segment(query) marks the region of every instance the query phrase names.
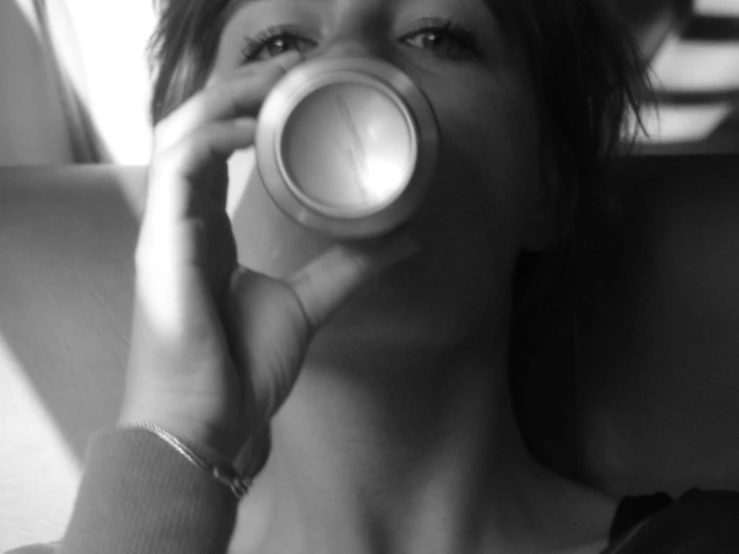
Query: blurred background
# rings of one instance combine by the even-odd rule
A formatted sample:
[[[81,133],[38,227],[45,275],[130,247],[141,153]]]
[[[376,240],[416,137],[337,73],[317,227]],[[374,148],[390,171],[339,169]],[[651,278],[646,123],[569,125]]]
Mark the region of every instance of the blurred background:
[[[3,0],[0,5],[0,125],[3,131],[0,141],[0,165],[38,165],[58,163],[87,163],[110,162],[129,164],[146,164],[150,143],[150,134],[146,110],[148,91],[148,74],[144,49],[154,24],[153,0],[128,1],[124,0]]]
[[[144,50],[155,21],[153,1],[95,0],[7,0],[0,3],[0,121],[3,131],[0,141],[0,165],[112,162],[122,164],[146,164],[150,145],[150,133],[147,115],[148,73]],[[739,82],[739,3],[735,0],[604,0],[617,2],[650,64],[657,94],[657,104],[646,107],[644,115],[648,133],[640,138],[641,152],[654,153],[716,152],[734,151],[739,141],[739,114],[735,105]]]
[[[131,284],[130,255],[136,232],[136,199],[152,142],[147,111],[149,84],[145,48],[155,22],[152,0],[0,0],[0,271],[0,551],[24,544],[59,539],[71,511],[85,443],[91,430],[110,423],[116,412],[126,352]],[[735,264],[716,269],[715,261],[737,258],[739,241],[735,154],[739,152],[739,0],[617,0],[650,66],[656,94],[643,113],[647,133],[640,134],[634,155],[662,160],[638,174],[653,185],[648,196],[633,197],[642,211],[633,212],[650,241],[635,232],[628,235],[651,273],[627,272],[613,304],[647,306],[653,311],[604,326],[589,351],[612,354],[608,363],[585,350],[584,359],[601,370],[599,379],[577,381],[599,411],[572,435],[545,425],[570,423],[573,407],[560,405],[563,415],[544,422],[532,417],[530,424],[549,438],[535,444],[541,456],[568,473],[616,494],[647,492],[652,482],[676,492],[702,474],[707,485],[739,484],[735,474],[712,481],[711,477],[739,463],[739,441],[733,424],[714,435],[689,423],[691,411],[706,410],[706,405],[678,392],[695,389],[694,376],[705,368],[698,354],[725,348],[711,383],[727,394],[712,403],[711,421],[739,420],[735,361],[739,353],[726,346],[739,329],[739,301],[732,285],[739,271]],[[631,339],[630,359],[601,338],[643,328],[651,350]],[[681,316],[699,326],[660,335],[653,328],[667,329],[679,307]],[[664,367],[674,370],[669,375],[645,371],[626,381],[624,368]],[[588,445],[577,459],[563,455],[575,440]],[[697,358],[688,365],[675,347],[687,343]],[[683,413],[679,431],[665,432],[677,413]],[[711,196],[693,197],[697,181]],[[683,196],[673,204],[664,199],[678,191]],[[673,166],[673,177],[666,183],[665,164]],[[737,446],[725,451],[728,436]],[[654,397],[665,403],[656,410]],[[691,274],[693,266],[706,272]]]

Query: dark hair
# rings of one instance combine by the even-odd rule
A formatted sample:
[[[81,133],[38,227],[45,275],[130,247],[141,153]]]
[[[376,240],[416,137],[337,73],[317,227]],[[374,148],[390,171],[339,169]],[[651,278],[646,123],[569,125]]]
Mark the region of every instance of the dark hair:
[[[154,5],[158,15],[158,23],[148,44],[149,66],[154,82],[150,106],[150,119],[155,124],[165,117],[204,86],[216,57],[221,33],[228,19],[234,0],[154,0]]]
[[[510,2],[505,1],[501,8],[508,27],[521,36],[538,99],[540,115],[548,132],[562,192],[559,196],[561,220],[569,229],[557,246],[542,254],[522,254],[514,293],[517,321],[536,320],[554,296],[552,292],[569,290],[564,283],[573,273],[567,270],[576,254],[581,229],[595,217],[606,217],[613,208],[612,196],[607,192],[607,166],[619,146],[630,141],[623,133],[628,113],[638,114],[638,98],[648,89],[640,55],[624,25],[610,5],[602,0],[525,0]],[[161,16],[149,46],[150,64],[155,80],[150,112],[154,124],[165,117],[204,85],[216,56],[220,35],[234,5],[234,0],[154,0]],[[567,214],[569,199],[577,197],[574,212]]]
[[[523,29],[523,41],[539,100],[540,117],[547,127],[559,184],[563,189],[558,196],[560,220],[567,228],[558,244],[541,253],[523,253],[519,256],[513,291],[514,310],[510,339],[510,380],[514,409],[522,436],[532,454],[545,465],[575,480],[581,479],[578,466],[576,385],[579,368],[576,324],[579,314],[600,310],[600,277],[595,256],[620,223],[618,191],[612,189],[613,166],[619,154],[628,153],[641,126],[639,107],[643,99],[653,100],[646,65],[626,25],[615,11],[615,3],[602,0],[525,0],[510,4],[509,15],[518,20],[512,27]],[[548,399],[532,393],[535,382],[548,389]],[[557,379],[542,383],[543,374],[557,374]],[[577,198],[573,211],[568,213],[571,198]]]
[[[573,270],[588,247],[593,225],[603,226],[618,215],[617,197],[610,188],[609,176],[612,164],[620,150],[627,153],[641,124],[639,113],[640,100],[651,95],[645,64],[628,28],[611,3],[600,0],[525,0],[509,4],[507,15],[514,19],[513,27],[521,29],[524,46],[539,101],[540,116],[548,133],[559,187],[558,206],[561,240],[556,246],[541,254],[521,254],[515,292],[515,318],[526,330],[544,321],[543,314],[560,299],[582,289],[579,273]]]

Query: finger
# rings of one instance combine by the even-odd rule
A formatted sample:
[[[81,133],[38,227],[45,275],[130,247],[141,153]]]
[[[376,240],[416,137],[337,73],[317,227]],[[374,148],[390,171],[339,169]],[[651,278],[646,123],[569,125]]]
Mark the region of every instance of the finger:
[[[295,65],[295,59],[299,63],[305,60],[305,56],[300,51],[292,51],[275,57],[268,60],[253,62],[241,66],[234,70],[218,74],[211,74],[206,84],[206,89],[224,82],[241,79],[250,75],[254,75],[264,71],[268,67],[277,65],[282,67],[284,74]]]
[[[260,64],[212,86],[206,88],[188,100],[178,109],[158,124],[155,131],[154,144],[155,153],[168,149],[181,138],[207,122],[247,116],[256,117],[263,100],[279,79],[291,68],[303,59],[299,53],[291,52],[283,56],[278,57],[265,64]]]
[[[257,123],[251,118],[212,122],[201,127],[160,155],[150,170],[149,210],[157,211],[157,217],[165,216],[164,212],[176,217],[184,214],[193,193],[200,192],[210,197],[220,207],[225,208],[228,182],[227,178],[197,179],[198,174],[207,167],[221,167],[235,150],[250,147],[253,143]],[[196,184],[208,188],[201,191],[196,191],[185,188],[183,182],[192,187]]]
[[[408,233],[404,233],[389,240],[369,245],[338,245],[315,259],[293,276],[289,283],[301,306],[311,331],[317,330],[340,305],[355,291],[372,278],[400,262],[412,256],[419,251],[419,242]]]

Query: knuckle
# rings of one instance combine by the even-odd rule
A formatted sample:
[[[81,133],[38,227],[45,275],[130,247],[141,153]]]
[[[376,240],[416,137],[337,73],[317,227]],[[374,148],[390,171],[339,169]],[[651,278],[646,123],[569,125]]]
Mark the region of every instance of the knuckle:
[[[176,112],[171,114],[156,124],[153,130],[153,149],[155,153],[160,151],[173,141],[173,134],[176,127]]]
[[[305,302],[301,296],[313,294],[313,292],[309,290],[305,290],[302,294],[294,288],[290,288],[291,295],[294,302],[295,310],[303,320],[308,330],[312,331],[317,329],[321,326],[322,322],[318,314],[310,307],[309,303]],[[305,288],[310,288],[311,284],[305,284]]]
[[[366,270],[368,265],[366,256],[352,250],[347,250],[343,252],[344,261],[345,260],[352,273],[357,274],[361,274]]]
[[[211,96],[210,100],[219,105],[223,105],[229,113],[236,114],[239,110],[239,103],[238,96],[233,86],[215,86],[208,92]]]
[[[287,68],[281,64],[276,62],[272,62],[264,66],[263,73],[264,77],[270,79],[276,79],[280,77],[286,73]]]
[[[152,162],[150,170],[150,182],[156,182],[164,175],[170,174],[174,172],[178,166],[178,162],[181,156],[178,156],[178,150],[182,148],[182,144],[179,143],[167,149],[157,153],[155,158]]]

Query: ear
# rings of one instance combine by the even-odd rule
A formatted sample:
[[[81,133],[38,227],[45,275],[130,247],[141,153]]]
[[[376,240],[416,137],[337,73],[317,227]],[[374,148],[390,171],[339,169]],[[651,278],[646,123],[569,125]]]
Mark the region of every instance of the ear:
[[[543,140],[540,149],[539,179],[532,187],[531,201],[521,248],[529,252],[539,252],[549,249],[564,239],[571,228],[577,203],[578,191],[577,171],[571,151],[563,140],[552,140],[548,137]]]

